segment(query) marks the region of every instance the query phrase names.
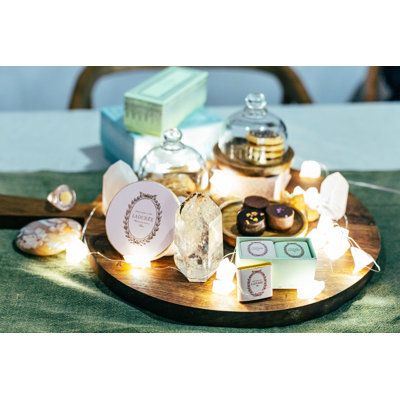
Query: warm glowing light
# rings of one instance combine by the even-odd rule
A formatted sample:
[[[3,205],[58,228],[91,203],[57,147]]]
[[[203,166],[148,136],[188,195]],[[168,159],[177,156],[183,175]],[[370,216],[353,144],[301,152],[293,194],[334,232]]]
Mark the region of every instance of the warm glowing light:
[[[310,283],[302,285],[301,287],[297,288],[297,298],[306,300],[308,299],[312,299],[319,295],[325,288],[325,281],[320,281],[314,280],[310,282]]]
[[[296,186],[293,191],[293,193],[292,191],[293,195],[302,195],[300,194],[304,195],[305,191],[299,186]]]
[[[235,284],[231,281],[220,280],[216,279],[213,283],[212,290],[214,293],[221,294],[229,294],[235,288]]]
[[[353,273],[357,273],[370,264],[374,261],[373,257],[367,253],[363,250],[357,247],[351,247],[351,253],[353,257],[354,261],[354,268]]]
[[[144,276],[145,270],[140,268],[133,268],[130,270],[130,274],[133,278],[138,279],[142,279]]]
[[[73,265],[77,265],[85,259],[89,253],[87,246],[83,241],[77,238],[73,238],[68,244],[66,248],[66,260],[69,264]]]
[[[350,247],[349,236],[349,230],[335,225],[333,220],[329,217],[322,214],[316,228],[311,230],[307,235],[312,241],[314,247],[318,250],[323,249],[328,258],[333,262],[343,256]]]
[[[216,275],[216,279],[218,280],[225,281],[230,282],[228,281],[233,281],[236,271],[236,265],[231,262],[228,258],[224,258],[220,263],[218,269],[217,267]]]
[[[312,229],[307,236],[312,240],[313,246],[317,249],[321,249],[327,244],[329,240],[335,240],[336,236],[334,230],[335,226],[333,221],[329,216],[321,215],[318,222],[317,228]],[[345,231],[343,236],[348,237],[348,231]]]
[[[311,239],[313,246],[316,250],[318,250],[322,248],[326,243],[326,236],[320,232],[317,228],[313,228],[307,235],[307,237]]]
[[[307,206],[314,210],[317,210],[320,204],[320,195],[316,187],[309,187],[304,193],[304,199]]]
[[[306,190],[302,189],[300,186],[296,186],[293,191],[292,194],[296,196],[297,195],[302,195],[304,196],[304,200],[307,206],[313,210],[317,210],[320,204],[320,195],[317,188],[313,187],[311,187]]]
[[[327,236],[327,243],[324,247],[324,250],[328,258],[332,261],[336,260],[343,256],[350,247],[348,236],[349,232],[347,229],[339,227],[334,227]]]
[[[124,258],[125,262],[135,268],[150,268],[151,266],[151,260],[146,257],[139,255],[125,255]]]
[[[235,187],[235,183],[237,176],[234,172],[228,169],[223,170],[214,170],[211,178],[210,179],[210,190],[212,194],[222,197],[228,197],[233,187]]]
[[[302,178],[310,178],[315,179],[320,177],[321,175],[321,166],[318,162],[311,160],[306,160],[308,161],[303,161],[301,165],[300,176]]]
[[[325,235],[329,235],[332,231],[334,228],[334,223],[332,219],[328,216],[324,215],[321,215],[318,222],[317,229],[321,234]]]

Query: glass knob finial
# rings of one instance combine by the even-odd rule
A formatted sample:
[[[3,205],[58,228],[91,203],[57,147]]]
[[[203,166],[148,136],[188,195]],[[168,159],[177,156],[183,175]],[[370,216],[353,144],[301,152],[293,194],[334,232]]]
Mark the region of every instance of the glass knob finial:
[[[171,128],[173,129],[168,129],[163,132],[163,136],[165,143],[170,144],[175,144],[180,142],[182,138],[182,133],[179,129],[175,128]]]
[[[246,105],[248,108],[253,109],[257,109],[259,110],[265,108],[267,104],[265,97],[263,93],[250,93],[245,99]]]

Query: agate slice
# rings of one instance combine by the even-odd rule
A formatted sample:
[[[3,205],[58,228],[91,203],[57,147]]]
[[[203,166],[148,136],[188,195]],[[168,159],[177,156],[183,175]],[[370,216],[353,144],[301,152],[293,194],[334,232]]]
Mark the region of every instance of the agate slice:
[[[40,256],[48,256],[57,254],[65,251],[69,243],[76,238],[80,239],[82,228],[80,224],[74,220],[66,218],[51,218],[31,222],[20,230],[16,239],[16,245],[22,252]]]

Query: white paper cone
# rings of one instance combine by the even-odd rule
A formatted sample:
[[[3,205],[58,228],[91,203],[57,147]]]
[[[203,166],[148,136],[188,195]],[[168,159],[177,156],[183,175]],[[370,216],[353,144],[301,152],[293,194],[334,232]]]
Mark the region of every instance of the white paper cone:
[[[367,253],[363,250],[357,247],[351,247],[351,253],[353,257],[354,261],[354,268],[353,272],[356,273],[360,271],[365,267],[366,267],[374,261],[373,257]]]

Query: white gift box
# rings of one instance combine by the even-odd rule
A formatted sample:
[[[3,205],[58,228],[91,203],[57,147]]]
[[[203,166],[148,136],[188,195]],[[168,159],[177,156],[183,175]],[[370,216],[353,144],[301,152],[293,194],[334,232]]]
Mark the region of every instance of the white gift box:
[[[259,265],[245,266],[237,268],[237,296],[239,302],[244,302],[259,300],[271,297],[273,292],[272,287],[272,267],[271,263],[266,263]]]

